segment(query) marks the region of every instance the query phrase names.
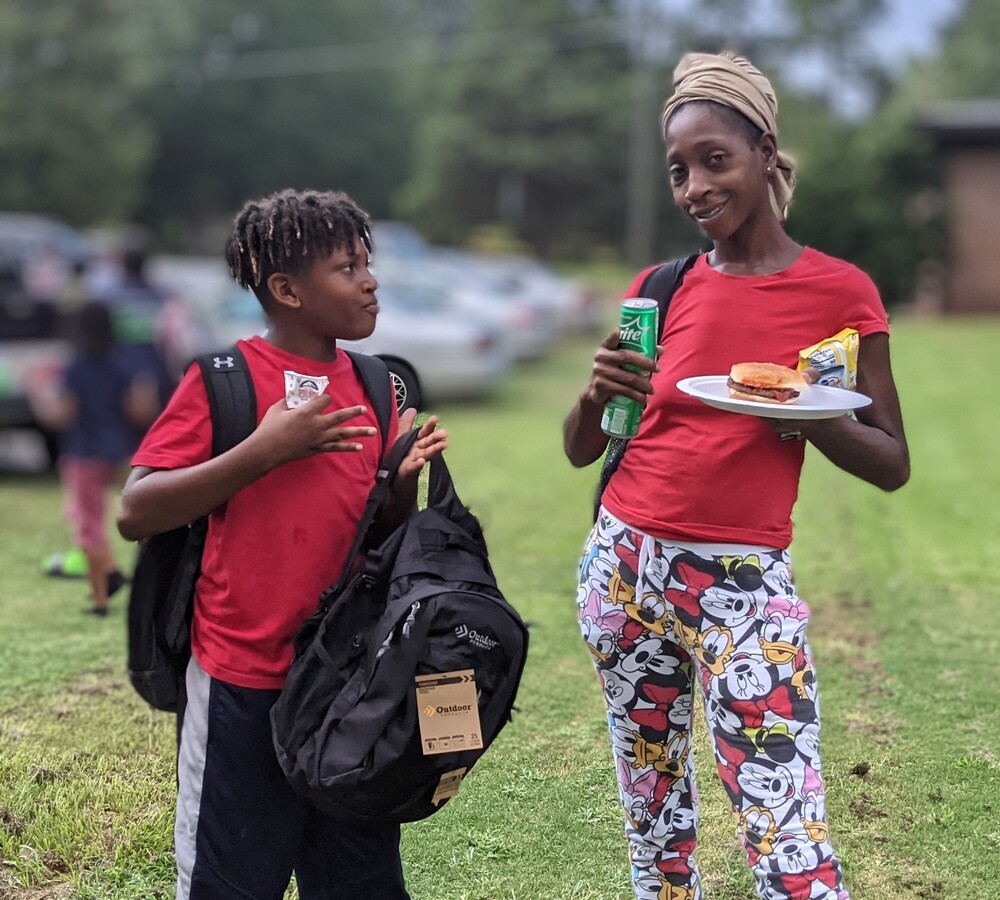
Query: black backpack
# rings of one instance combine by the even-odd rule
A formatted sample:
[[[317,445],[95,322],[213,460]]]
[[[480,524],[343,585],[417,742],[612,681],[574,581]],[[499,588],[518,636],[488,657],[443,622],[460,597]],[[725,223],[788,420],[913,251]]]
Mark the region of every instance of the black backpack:
[[[139,545],[130,594],[127,623],[127,665],[130,682],[141,697],[155,708],[172,713],[183,707],[184,675],[190,655],[190,632],[193,601],[207,530],[207,516],[192,523],[146,538]],[[207,393],[213,431],[212,456],[219,456],[248,437],[257,426],[255,391],[246,361],[238,347],[234,346],[218,354],[206,354],[194,360],[201,369]],[[383,441],[388,433],[393,402],[387,366],[377,357],[347,351],[361,378],[376,415]]]
[[[296,655],[285,686],[270,714],[277,758],[292,788],[328,815],[354,822],[408,822],[426,818],[442,807],[457,791],[461,781],[509,721],[526,659],[528,636],[526,625],[502,596],[489,563],[485,541],[478,519],[460,502],[442,456],[431,458],[427,507],[415,512],[376,548],[362,551],[374,514],[386,498],[390,481],[414,434],[401,437],[384,464],[341,578],[320,599],[320,608],[296,636]],[[471,699],[465,703],[437,702],[432,689],[462,690]],[[473,706],[478,712],[478,726],[457,722]],[[423,732],[431,723],[445,728],[434,736]]]
[[[635,296],[658,300],[658,322],[661,334],[672,297],[700,254],[696,253],[662,264],[650,271]],[[620,465],[629,441],[621,438],[610,438],[603,459],[594,501],[594,521],[597,521],[602,496],[611,477]]]

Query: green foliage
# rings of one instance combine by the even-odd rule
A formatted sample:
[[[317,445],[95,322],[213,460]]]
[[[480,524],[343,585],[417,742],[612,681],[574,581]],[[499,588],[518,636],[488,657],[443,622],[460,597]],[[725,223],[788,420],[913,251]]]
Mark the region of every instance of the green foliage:
[[[55,213],[77,224],[113,222],[132,213],[139,202],[155,143],[155,126],[138,108],[139,84],[131,62],[137,57],[150,58],[159,39],[165,47],[171,31],[152,11],[128,15],[130,4],[117,0],[84,0],[74,3],[41,0],[27,4],[12,0],[0,0],[0,124],[0,208]]]
[[[544,256],[614,239],[621,226],[620,205],[627,145],[631,83],[628,48],[614,40],[606,19],[612,11],[608,2],[591,3],[587,15],[578,15],[568,0],[540,0],[528,6],[514,0],[483,0],[471,6],[462,35],[441,39],[441,48],[457,61],[441,66],[417,69],[410,89],[413,107],[419,111],[412,178],[400,200],[398,211],[418,221],[433,238],[457,243],[469,227],[494,221],[504,221]]]
[[[940,52],[935,58],[915,67],[901,87],[918,102],[952,99],[996,98],[1000,82],[1000,60],[995,50],[1000,37],[1000,6],[991,0],[964,0],[961,11],[947,32]]]
[[[814,122],[811,130],[799,132],[799,144],[792,145],[799,160],[799,179],[787,229],[798,240],[857,264],[873,277],[887,306],[894,307],[910,300],[922,260],[942,258],[945,242],[942,223],[928,195],[936,182],[936,160],[928,138],[914,133],[908,111],[888,108],[873,121],[860,124],[834,119]]]
[[[177,240],[198,241],[197,229],[221,220],[228,222],[244,201],[287,186],[345,190],[374,215],[385,215],[407,172],[408,136],[412,126],[395,80],[400,73],[384,59],[391,49],[376,43],[386,38],[387,24],[379,4],[296,0],[253,12],[237,0],[208,4],[180,3],[192,25],[188,43],[147,98],[161,141],[149,172],[150,190],[141,215]]]

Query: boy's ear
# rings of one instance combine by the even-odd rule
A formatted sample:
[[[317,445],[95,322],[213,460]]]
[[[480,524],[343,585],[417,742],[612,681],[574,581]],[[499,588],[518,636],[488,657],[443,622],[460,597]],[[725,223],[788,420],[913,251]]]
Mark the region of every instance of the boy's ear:
[[[293,279],[287,273],[276,272],[269,276],[266,283],[269,291],[274,301],[283,306],[290,308],[298,308],[300,302],[296,295]]]

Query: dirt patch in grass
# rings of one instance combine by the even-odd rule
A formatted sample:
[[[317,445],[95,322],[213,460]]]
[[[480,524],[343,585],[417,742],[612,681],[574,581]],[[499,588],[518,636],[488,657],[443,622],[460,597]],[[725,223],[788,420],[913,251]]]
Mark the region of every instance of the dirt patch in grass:
[[[0,870],[0,900],[64,900],[72,895],[74,886],[65,882],[27,888],[17,886]]]

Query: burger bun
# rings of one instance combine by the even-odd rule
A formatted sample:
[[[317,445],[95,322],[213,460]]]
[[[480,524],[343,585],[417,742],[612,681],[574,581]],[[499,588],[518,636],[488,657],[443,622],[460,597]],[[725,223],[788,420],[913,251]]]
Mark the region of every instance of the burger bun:
[[[779,405],[787,405],[795,402],[800,394],[810,383],[809,379],[796,370],[778,364],[754,362],[736,364],[732,366],[727,384],[729,395],[732,399]]]

